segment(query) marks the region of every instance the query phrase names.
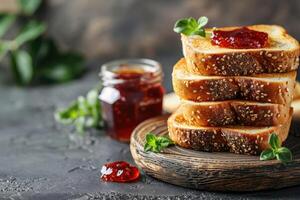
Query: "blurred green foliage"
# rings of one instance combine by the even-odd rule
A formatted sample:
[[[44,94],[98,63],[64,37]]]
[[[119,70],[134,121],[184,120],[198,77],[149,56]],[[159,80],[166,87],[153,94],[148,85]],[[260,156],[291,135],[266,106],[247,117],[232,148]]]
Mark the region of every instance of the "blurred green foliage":
[[[21,10],[18,14],[12,14],[0,13],[0,62],[5,56],[9,56],[10,60],[10,67],[15,80],[20,85],[25,85],[43,83],[59,83],[68,81],[78,77],[84,72],[84,60],[81,54],[70,52],[60,52],[53,40],[45,36],[46,29],[46,24],[36,19],[35,18],[34,14],[42,3],[42,0],[17,0]],[[13,24],[19,21],[21,21],[24,25],[12,40],[7,40],[3,38],[5,34]]]
[[[92,89],[87,93],[86,97],[82,96],[80,96],[74,101],[66,108],[56,111],[54,116],[55,116],[56,121],[66,125],[73,125],[76,127],[76,131],[79,133],[83,134],[86,128],[102,128],[103,125],[101,113],[101,108],[99,98],[98,100],[99,89]]]

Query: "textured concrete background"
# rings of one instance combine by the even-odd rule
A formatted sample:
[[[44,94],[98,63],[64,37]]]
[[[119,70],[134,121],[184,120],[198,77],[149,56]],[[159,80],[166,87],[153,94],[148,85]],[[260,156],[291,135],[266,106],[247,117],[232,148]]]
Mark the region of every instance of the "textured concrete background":
[[[145,199],[257,199],[265,198],[272,199],[280,199],[284,198],[295,199],[300,198],[300,187],[295,187],[283,190],[248,193],[220,193],[190,190],[163,183],[144,175],[140,182],[129,184],[120,184],[99,182],[99,178],[101,165],[106,162],[116,160],[126,160],[132,163],[128,145],[114,141],[107,137],[103,131],[94,131],[83,137],[73,134],[71,129],[60,125],[54,122],[53,115],[54,110],[58,107],[64,106],[79,95],[84,94],[98,82],[97,72],[100,65],[107,60],[123,57],[150,57],[162,62],[166,76],[165,83],[167,90],[171,91],[170,76],[172,65],[182,56],[179,38],[172,30],[174,22],[180,17],[207,15],[211,26],[242,25],[263,23],[284,25],[291,34],[300,39],[299,21],[300,17],[300,1],[296,0],[200,0],[191,0],[187,1],[171,0],[48,0],[39,15],[49,23],[49,34],[57,40],[62,48],[79,50],[87,56],[90,72],[81,79],[63,85],[43,86],[23,89],[10,84],[0,85],[0,199],[103,199],[107,198],[116,199],[130,199],[134,198]],[[8,75],[0,71],[0,81]]]

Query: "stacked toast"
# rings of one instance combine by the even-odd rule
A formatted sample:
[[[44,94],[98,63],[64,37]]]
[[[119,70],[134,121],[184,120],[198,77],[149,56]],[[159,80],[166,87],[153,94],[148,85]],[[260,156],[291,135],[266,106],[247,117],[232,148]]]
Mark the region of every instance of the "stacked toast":
[[[177,111],[168,119],[169,136],[178,146],[204,151],[228,151],[242,154],[257,155],[268,147],[268,138],[271,133],[277,134],[282,143],[287,138],[293,112],[291,106],[295,85],[296,73],[299,63],[299,42],[288,35],[282,27],[272,25],[256,25],[246,27],[250,29],[267,33],[269,45],[265,48],[247,49],[236,49],[224,48],[211,44],[210,38],[198,36],[191,36],[181,35],[184,58],[180,59],[174,67],[172,76],[174,92],[181,98],[181,104]],[[231,30],[238,27],[227,27],[220,30]]]

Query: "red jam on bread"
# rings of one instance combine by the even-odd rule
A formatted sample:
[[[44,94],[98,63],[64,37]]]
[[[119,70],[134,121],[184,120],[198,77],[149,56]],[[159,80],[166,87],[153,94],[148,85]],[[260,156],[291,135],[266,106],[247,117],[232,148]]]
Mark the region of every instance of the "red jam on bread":
[[[250,49],[263,48],[267,46],[268,44],[268,33],[252,30],[246,27],[241,27],[243,28],[240,28],[228,31],[220,30],[214,30],[211,42],[214,45],[225,48],[240,49]]]

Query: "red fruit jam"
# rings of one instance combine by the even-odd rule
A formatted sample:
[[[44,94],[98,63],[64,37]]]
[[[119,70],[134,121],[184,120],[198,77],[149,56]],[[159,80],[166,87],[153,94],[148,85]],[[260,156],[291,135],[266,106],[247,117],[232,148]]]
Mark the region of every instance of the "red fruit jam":
[[[149,118],[157,116],[162,114],[162,105],[164,90],[161,84],[162,78],[162,73],[160,65],[154,61],[146,59],[139,59],[137,60],[129,60],[117,61],[105,64],[102,68],[102,79],[104,87],[101,92],[99,97],[101,101],[102,109],[102,114],[108,134],[115,139],[123,141],[129,141],[133,129],[141,122]]]
[[[246,27],[242,27],[242,28],[235,29],[230,31],[214,30],[213,32],[213,36],[211,42],[214,46],[215,45],[226,48],[241,49],[248,49],[263,48],[267,46],[268,44],[268,34],[264,32],[255,31],[250,29]]]
[[[122,183],[126,182],[130,182],[138,180],[140,176],[140,173],[137,167],[133,166],[128,163],[124,161],[115,161],[117,162],[107,163],[102,166],[101,173],[102,174],[100,178],[105,181],[114,182],[122,182]]]

